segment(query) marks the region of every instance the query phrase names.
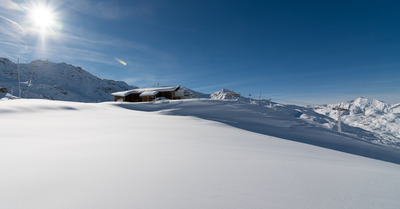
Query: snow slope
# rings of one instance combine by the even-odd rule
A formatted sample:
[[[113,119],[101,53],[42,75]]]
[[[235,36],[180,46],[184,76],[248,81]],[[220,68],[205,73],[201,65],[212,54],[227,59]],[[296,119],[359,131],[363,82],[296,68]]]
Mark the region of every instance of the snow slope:
[[[64,63],[52,63],[52,62],[36,60],[28,64],[20,64],[20,76],[22,93],[21,94],[21,98],[41,98],[55,100],[88,102],[109,101],[114,100],[110,93],[135,88],[134,86],[130,86],[124,82],[104,79],[101,79],[80,68]],[[0,58],[0,87],[6,87],[14,95],[19,95],[18,88],[18,73],[17,64],[16,64],[5,58]],[[29,83],[32,85],[28,88]]]
[[[220,91],[216,92],[211,95],[211,99],[236,101],[244,103],[258,104],[263,107],[269,108],[274,110],[278,116],[283,117],[291,116],[297,119],[301,119],[313,126],[328,129],[334,132],[337,132],[337,111],[332,110],[333,107],[341,107],[350,109],[349,113],[342,113],[342,125],[341,125],[343,134],[356,137],[360,140],[368,141],[377,144],[388,146],[399,149],[400,147],[400,121],[400,104],[394,105],[390,105],[376,100],[360,98],[350,102],[330,105],[312,106],[302,107],[304,106],[289,105],[285,105],[273,102],[269,100],[251,100],[250,98],[240,97],[230,98],[225,94],[230,93],[233,91],[223,89]]]
[[[325,120],[332,123],[336,123],[331,118],[316,113],[311,109],[297,106],[274,104],[266,106],[239,101],[230,100],[190,99],[186,100],[159,101],[152,103],[115,103],[113,104],[127,109],[154,112],[160,110],[163,114],[185,116],[190,116],[220,122],[238,128],[258,133],[323,147],[391,162],[400,163],[400,149],[378,145],[371,142],[377,139],[372,133],[362,129],[343,125],[343,129],[349,133],[339,133],[335,130],[328,129],[321,125]],[[303,114],[320,119],[316,124],[316,119],[311,122],[303,118]]]
[[[202,119],[207,111],[220,120],[235,120],[229,122],[240,124],[249,128],[254,125],[245,119],[252,109],[240,108],[230,101],[197,100],[145,103],[140,104],[100,103],[95,104],[42,100],[4,100],[0,101],[0,201],[0,209],[43,209],[66,208],[82,209],[91,208],[101,209],[118,208],[122,209],[139,208],[148,209],[167,208],[230,208],[363,208],[398,208],[400,201],[397,194],[400,190],[400,165],[341,152],[248,131],[214,121]],[[257,116],[253,111],[254,120],[279,127],[295,125],[276,117],[273,112],[266,111]],[[314,137],[343,142],[343,136],[328,133]],[[138,111],[132,109],[158,109],[154,112]],[[305,131],[297,133],[307,137],[308,127],[302,127]],[[165,114],[179,114],[188,115],[191,111],[193,116],[176,116]],[[319,133],[310,130],[312,134],[322,134],[323,128]],[[221,113],[222,109],[231,110],[230,115],[226,111]],[[380,146],[374,145],[371,150]]]
[[[342,122],[348,125],[366,130],[372,132],[377,138],[376,143],[386,144],[391,146],[400,147],[400,104],[391,105],[374,99],[358,98],[354,100],[337,104],[318,106],[313,107],[316,112],[337,120],[338,116],[338,112],[331,109],[334,107],[341,107],[351,110],[348,112],[342,112]]]

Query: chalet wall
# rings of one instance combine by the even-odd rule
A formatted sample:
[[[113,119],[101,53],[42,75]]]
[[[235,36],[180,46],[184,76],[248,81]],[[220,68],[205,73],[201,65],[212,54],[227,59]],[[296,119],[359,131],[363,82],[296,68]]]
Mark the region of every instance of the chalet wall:
[[[140,94],[132,94],[125,96],[125,100],[123,101],[132,102],[141,102],[142,100],[142,98],[138,95]]]
[[[114,101],[117,101],[121,99],[124,100],[124,97],[120,96],[114,96]]]
[[[142,96],[142,101],[145,102],[153,101],[156,97],[154,96],[144,96],[143,98]]]
[[[164,97],[168,99],[174,99],[174,92],[159,92],[158,95],[158,97]]]

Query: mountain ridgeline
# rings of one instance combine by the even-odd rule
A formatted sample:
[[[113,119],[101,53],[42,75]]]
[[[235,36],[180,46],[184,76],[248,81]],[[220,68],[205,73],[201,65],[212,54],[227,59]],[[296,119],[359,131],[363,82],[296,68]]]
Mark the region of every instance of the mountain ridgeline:
[[[374,99],[363,98],[361,97],[354,100],[337,104],[331,104],[305,107],[293,105],[285,105],[273,102],[269,100],[262,100],[260,101],[238,96],[233,99],[239,101],[246,103],[251,103],[274,110],[274,114],[287,118],[298,118],[314,126],[330,130],[336,132],[337,128],[338,112],[334,107],[339,107],[350,110],[341,113],[341,119],[342,123],[341,127],[344,135],[355,136],[357,138],[377,144],[388,146],[396,148],[400,148],[400,104],[390,104]],[[224,89],[212,94],[210,98],[218,100],[225,99],[230,99],[235,92]],[[269,116],[273,115],[270,111]]]
[[[111,93],[136,88],[135,86],[131,86],[124,82],[105,79],[101,79],[93,75],[79,67],[64,63],[54,63],[47,61],[35,60],[28,64],[19,64],[20,77],[21,97],[24,98],[33,98],[57,100],[83,102],[90,102],[109,101],[113,100]],[[0,58],[0,88],[6,87],[9,93],[18,96],[19,94],[18,77],[18,65],[5,58]]]
[[[371,132],[380,140],[377,143],[400,147],[400,104],[388,104],[374,99],[362,98],[362,97],[351,101],[335,104],[315,106],[314,111],[320,114],[327,116],[336,120],[338,119],[338,112],[332,109],[335,107],[340,107],[350,110],[347,112],[343,112],[341,117],[343,123],[353,127],[358,127]]]
[[[377,144],[399,148],[400,146],[400,104],[388,104],[374,99],[358,98],[352,101],[335,104],[304,107],[293,105],[285,105],[266,100],[259,101],[244,97],[239,94],[227,89],[223,89],[212,94],[205,94],[191,90],[196,98],[211,98],[211,100],[231,100],[245,104],[253,104],[258,107],[263,111],[269,111],[268,116],[275,115],[278,117],[293,118],[298,121],[300,120],[317,127],[336,132],[337,128],[338,113],[334,107],[340,107],[350,110],[341,114],[342,122],[341,131],[346,135],[354,136],[357,138]],[[78,67],[64,63],[55,63],[37,60],[27,64],[20,64],[19,68],[20,75],[21,97],[81,102],[92,102],[113,101],[111,93],[121,91],[137,88],[136,86],[131,86],[122,81],[117,81],[101,79]],[[8,92],[15,96],[19,96],[18,75],[18,68],[16,64],[5,58],[0,58],[0,91],[4,87],[8,89]],[[0,98],[5,95],[4,92],[0,94]]]

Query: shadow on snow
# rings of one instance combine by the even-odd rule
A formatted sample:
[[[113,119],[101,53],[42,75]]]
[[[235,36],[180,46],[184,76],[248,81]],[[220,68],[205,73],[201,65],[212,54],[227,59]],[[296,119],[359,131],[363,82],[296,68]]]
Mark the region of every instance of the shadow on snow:
[[[343,124],[342,130],[353,134],[344,134],[309,123],[299,118],[303,114],[313,115],[323,122],[335,122],[330,118],[316,113],[308,108],[290,105],[275,105],[268,107],[236,101],[216,100],[192,100],[162,101],[146,103],[113,103],[117,106],[133,110],[144,111],[162,111],[161,114],[185,116],[192,116],[200,118],[220,122],[238,128],[262,134],[313,145],[375,159],[400,164],[400,149],[393,148],[372,143],[367,140],[376,140],[373,134],[362,129],[348,126]]]

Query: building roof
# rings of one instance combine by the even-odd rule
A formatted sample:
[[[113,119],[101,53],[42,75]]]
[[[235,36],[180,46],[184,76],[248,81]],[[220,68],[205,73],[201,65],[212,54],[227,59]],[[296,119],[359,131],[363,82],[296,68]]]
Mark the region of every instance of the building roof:
[[[147,91],[149,90],[143,92],[138,96],[142,97],[149,96],[154,96],[158,94],[158,91]]]
[[[153,96],[157,94],[159,92],[165,92],[176,91],[181,86],[167,86],[163,87],[159,87],[143,88],[139,88],[125,91],[117,92],[112,93],[113,96],[120,96],[124,97],[131,94],[140,94],[141,97],[144,96]],[[152,95],[145,95],[148,94],[149,94],[152,93]],[[144,93],[146,93],[144,95],[142,95],[142,94]]]

